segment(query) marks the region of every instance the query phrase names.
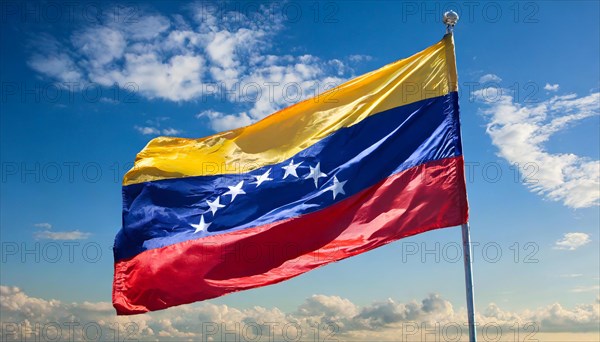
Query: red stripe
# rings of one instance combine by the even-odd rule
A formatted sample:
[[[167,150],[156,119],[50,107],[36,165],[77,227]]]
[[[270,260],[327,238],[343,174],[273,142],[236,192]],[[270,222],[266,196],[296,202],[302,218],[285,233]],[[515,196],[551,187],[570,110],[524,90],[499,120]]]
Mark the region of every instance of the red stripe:
[[[467,222],[468,213],[464,179],[463,161],[461,156],[428,163],[409,169],[384,180],[374,186],[320,211],[266,225],[179,243],[161,248],[144,251],[130,259],[120,261],[115,264],[115,277],[113,287],[113,304],[119,314],[136,314],[220,296],[233,292],[277,283],[306,272],[320,266],[364,252],[402,238],[434,229],[458,225]]]

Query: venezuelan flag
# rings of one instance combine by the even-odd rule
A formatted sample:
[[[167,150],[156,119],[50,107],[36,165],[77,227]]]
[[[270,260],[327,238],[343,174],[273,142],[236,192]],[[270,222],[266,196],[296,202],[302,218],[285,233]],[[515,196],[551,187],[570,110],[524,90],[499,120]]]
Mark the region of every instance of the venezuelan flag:
[[[123,226],[116,237],[114,246],[115,270],[113,289],[113,304],[119,314],[136,314],[220,296],[233,292],[280,282],[326,264],[364,252],[405,237],[431,230],[466,223],[468,214],[462,156],[453,36],[449,34],[436,44],[416,54],[349,81],[332,90],[284,109],[252,125],[199,139],[159,137],[151,141],[138,155],[134,167],[125,175],[123,183]]]

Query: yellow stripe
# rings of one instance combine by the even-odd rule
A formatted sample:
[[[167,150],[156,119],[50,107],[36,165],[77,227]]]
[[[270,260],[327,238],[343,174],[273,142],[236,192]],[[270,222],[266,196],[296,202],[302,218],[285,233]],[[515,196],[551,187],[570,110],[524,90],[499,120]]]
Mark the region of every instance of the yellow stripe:
[[[400,106],[425,99],[444,95],[457,89],[457,79],[452,35],[446,35],[440,42],[408,58],[400,60],[349,81],[317,97],[306,100],[277,112],[258,122],[249,126],[198,139],[159,137],[152,140],[137,156],[134,168],[125,175],[123,185],[163,179],[196,176],[241,173],[284,161],[341,128],[352,126],[369,116]]]

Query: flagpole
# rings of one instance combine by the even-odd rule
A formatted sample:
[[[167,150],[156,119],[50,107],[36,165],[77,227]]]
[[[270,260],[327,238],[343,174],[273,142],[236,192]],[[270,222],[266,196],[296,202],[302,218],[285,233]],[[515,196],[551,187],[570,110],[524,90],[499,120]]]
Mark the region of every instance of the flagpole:
[[[470,236],[470,227],[468,222],[461,225],[462,232],[463,254],[465,277],[468,322],[469,332],[469,342],[477,342],[476,332],[476,328],[474,304],[473,275],[472,272],[472,262],[471,253],[472,255]],[[451,10],[452,11],[445,12],[443,16],[443,21],[446,26],[446,34],[453,34],[453,29],[459,18],[458,14]]]
[[[477,342],[476,333],[476,327],[474,309],[474,297],[473,284],[472,265],[471,252],[470,231],[469,222],[461,225],[462,230],[463,250],[464,258],[465,280],[466,288],[467,310],[468,315],[469,337],[470,342]]]

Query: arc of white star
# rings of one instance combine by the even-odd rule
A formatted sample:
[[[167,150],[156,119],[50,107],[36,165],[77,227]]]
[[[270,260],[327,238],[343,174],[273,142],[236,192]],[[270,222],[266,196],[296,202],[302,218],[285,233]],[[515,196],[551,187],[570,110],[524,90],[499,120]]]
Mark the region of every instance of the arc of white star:
[[[213,201],[212,202],[207,200],[208,201],[206,201],[210,208],[210,210],[214,216],[216,212],[219,208],[224,208],[225,206],[221,204],[220,203],[220,196]]]
[[[231,200],[230,203],[233,202],[237,195],[246,194],[245,192],[242,188],[244,181],[240,181],[236,186],[228,186],[229,190],[222,195],[229,195],[231,196]]]
[[[336,196],[339,194],[345,195],[345,191],[344,191],[343,187],[347,181],[339,182],[336,176],[334,176],[333,180],[333,184],[323,190],[328,191],[332,191],[333,193],[333,198],[335,201]]]
[[[201,231],[206,231],[207,229],[211,224],[212,223],[206,223],[204,219],[204,215],[201,215],[201,216],[200,220],[198,224],[191,224],[192,227],[195,228],[195,232],[193,233],[197,233]]]
[[[274,180],[271,178],[269,178],[269,175],[271,171],[271,168],[264,173],[264,174],[257,176],[252,176],[256,178],[256,181],[250,184],[256,184],[257,187],[261,185],[264,182]]]
[[[285,172],[283,178],[285,180],[288,175],[291,175],[297,178],[298,178],[297,171],[297,167],[303,163],[301,162],[297,164],[294,164],[293,160],[291,160],[289,164],[289,165],[281,167],[285,170]]]
[[[323,177],[327,177],[327,174],[321,172],[320,167],[320,162],[314,167],[310,166],[310,171],[308,175],[304,178],[307,179],[313,179],[314,181],[315,187],[318,188],[318,179]]]

